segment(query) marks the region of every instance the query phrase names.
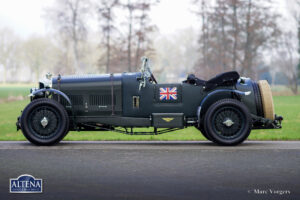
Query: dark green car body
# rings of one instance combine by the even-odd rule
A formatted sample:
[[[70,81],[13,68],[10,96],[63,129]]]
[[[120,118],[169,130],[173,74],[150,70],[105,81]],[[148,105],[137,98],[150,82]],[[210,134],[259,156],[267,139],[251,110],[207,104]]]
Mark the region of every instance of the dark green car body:
[[[202,102],[202,113],[204,114],[208,107],[215,102],[221,99],[239,97],[241,101],[247,106],[252,115],[263,117],[260,111],[262,106],[255,97],[255,93],[260,92],[253,89],[257,83],[249,79],[239,79],[235,84],[223,85],[217,87],[212,90],[206,91],[204,87],[187,83],[161,84],[155,84],[147,80],[146,86],[140,89],[139,88],[141,73],[123,73],[121,74],[89,75],[79,76],[69,76],[61,77],[59,82],[56,76],[52,80],[53,88],[59,90],[68,96],[71,102],[71,106],[63,97],[60,102],[69,110],[70,116],[75,115],[77,123],[97,123],[114,126],[135,127],[148,127],[153,126],[160,127],[153,123],[153,114],[163,114],[166,118],[166,114],[182,116],[184,122],[177,124],[167,122],[161,126],[170,128],[188,126],[190,122],[199,120],[197,112]],[[160,100],[160,88],[175,88],[177,89],[177,100]],[[237,93],[234,91],[247,92],[247,95]],[[205,99],[209,94],[213,94],[209,98]]]
[[[68,130],[75,131],[96,130],[94,131],[117,130],[121,127],[125,129],[124,133],[135,134],[132,129],[136,127],[154,127],[154,134],[161,133],[190,126],[194,126],[200,130],[206,138],[220,144],[227,144],[225,140],[220,142],[208,133],[213,132],[217,132],[228,131],[235,127],[235,132],[246,127],[249,131],[246,135],[250,133],[251,129],[270,128],[281,128],[281,122],[282,118],[276,116],[272,119],[268,119],[264,116],[262,88],[261,89],[257,83],[248,78],[242,78],[235,72],[229,72],[221,74],[207,81],[203,81],[197,78],[189,79],[180,83],[157,83],[151,72],[151,77],[145,78],[141,72],[132,73],[94,75],[66,76],[59,76],[49,79],[51,83],[47,84],[40,82],[39,88],[31,90],[31,98],[33,105],[36,100],[45,98],[58,103],[64,108],[68,116]],[[21,116],[17,123],[17,127],[22,129],[25,136],[31,141],[30,136],[30,132],[35,132],[46,130],[48,122],[51,122],[51,117],[43,116],[38,112],[41,123],[30,125],[30,121],[26,116],[30,116],[32,111],[27,111],[25,116]],[[239,143],[247,137],[228,143],[229,145]],[[213,116],[214,112],[219,112],[222,108],[223,110],[219,116]],[[22,128],[22,123],[29,123],[29,128]],[[214,118],[204,119],[210,113]],[[160,128],[165,128],[160,132],[156,130]],[[233,137],[229,136],[228,141],[231,141]],[[51,144],[55,142],[45,142],[45,144]],[[211,119],[216,120],[212,125]],[[130,133],[126,130],[131,127]],[[54,116],[58,115],[53,110]],[[39,144],[44,140],[39,140]]]

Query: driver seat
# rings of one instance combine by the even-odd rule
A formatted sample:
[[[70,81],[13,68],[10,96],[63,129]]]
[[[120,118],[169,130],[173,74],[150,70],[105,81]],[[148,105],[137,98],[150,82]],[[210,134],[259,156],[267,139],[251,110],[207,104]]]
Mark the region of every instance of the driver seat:
[[[193,74],[189,74],[186,80],[183,81],[183,83],[186,83],[199,86],[201,85],[205,85],[206,81],[198,78]]]
[[[207,81],[199,79],[193,74],[189,74],[187,78],[188,79],[182,82],[184,83],[188,83],[194,85],[200,86],[204,86],[205,87],[205,91],[209,91],[214,89],[219,86],[230,85],[234,85],[236,82],[240,77],[240,75],[235,71],[228,71],[230,72],[225,72],[218,75],[214,77]]]

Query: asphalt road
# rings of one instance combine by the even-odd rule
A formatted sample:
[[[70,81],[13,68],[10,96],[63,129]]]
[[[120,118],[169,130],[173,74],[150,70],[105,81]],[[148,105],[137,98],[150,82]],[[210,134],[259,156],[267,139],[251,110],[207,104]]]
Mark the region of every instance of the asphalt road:
[[[289,142],[253,142],[245,143],[236,147],[220,147],[208,142],[64,142],[56,146],[48,147],[40,147],[34,146],[27,142],[0,142],[0,199],[108,199],[141,199],[145,200],[168,199],[231,199],[272,199],[277,200],[288,199],[295,200],[300,199],[300,142],[293,141]],[[43,194],[9,194],[9,179],[17,177],[22,174],[30,174],[35,177],[43,179]]]

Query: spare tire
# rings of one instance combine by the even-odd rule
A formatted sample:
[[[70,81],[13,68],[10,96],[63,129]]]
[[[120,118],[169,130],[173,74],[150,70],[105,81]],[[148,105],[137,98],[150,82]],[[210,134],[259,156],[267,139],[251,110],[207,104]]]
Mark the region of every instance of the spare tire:
[[[266,80],[262,80],[258,81],[258,84],[261,96],[262,101],[262,105],[264,114],[264,118],[271,119],[269,120],[274,120],[275,118],[274,106],[272,94],[270,86]]]

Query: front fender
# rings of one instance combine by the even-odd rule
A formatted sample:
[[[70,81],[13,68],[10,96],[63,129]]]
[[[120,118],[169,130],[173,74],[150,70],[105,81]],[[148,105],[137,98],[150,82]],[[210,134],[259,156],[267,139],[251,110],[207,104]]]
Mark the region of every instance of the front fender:
[[[43,88],[45,89],[41,89],[33,91],[29,96],[31,97],[35,97],[36,95],[40,93],[49,92],[49,94],[57,94],[61,96],[68,102],[71,107],[72,107],[72,104],[70,98],[64,93],[58,90],[49,88]]]

